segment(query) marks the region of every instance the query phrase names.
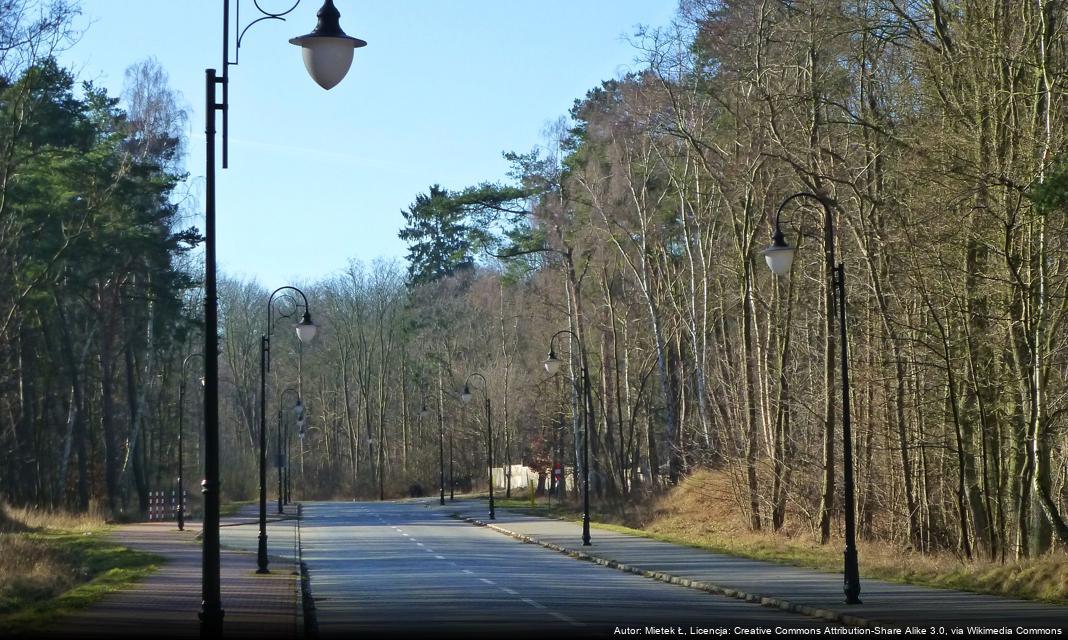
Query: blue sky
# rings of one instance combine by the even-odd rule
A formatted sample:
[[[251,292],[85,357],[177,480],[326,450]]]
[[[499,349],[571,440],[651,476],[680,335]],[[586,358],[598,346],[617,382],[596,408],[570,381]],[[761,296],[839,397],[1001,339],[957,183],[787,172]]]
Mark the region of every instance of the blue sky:
[[[240,64],[230,70],[230,167],[218,175],[218,249],[221,268],[229,274],[253,277],[268,287],[318,279],[344,268],[351,258],[367,261],[380,257],[403,259],[407,248],[396,236],[404,221],[400,212],[433,182],[451,189],[506,178],[502,150],[527,151],[541,143],[544,125],[560,116],[589,89],[632,68],[638,52],[627,41],[638,25],[663,26],[671,20],[677,0],[335,0],[345,32],[366,40],[344,82],[328,92],[315,85],[304,70],[298,49],[286,40],[312,30],[320,0],[303,0],[285,22],[264,21],[251,28],[242,42]],[[222,0],[83,0],[85,34],[61,59],[84,79],[91,79],[118,95],[128,65],[154,56],[166,70],[190,113],[187,167],[192,193],[202,203],[204,164],[204,69],[221,66]],[[259,0],[266,10],[285,10],[293,0]],[[252,0],[242,0],[242,22],[255,18]]]

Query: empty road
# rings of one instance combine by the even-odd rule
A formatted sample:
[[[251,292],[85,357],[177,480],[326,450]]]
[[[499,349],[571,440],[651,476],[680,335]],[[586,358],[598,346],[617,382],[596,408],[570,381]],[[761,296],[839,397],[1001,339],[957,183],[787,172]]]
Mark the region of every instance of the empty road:
[[[310,575],[310,592],[314,599],[319,636],[328,637],[365,633],[449,637],[552,637],[646,635],[647,627],[662,627],[671,635],[715,635],[741,627],[762,631],[823,627],[825,622],[774,609],[659,582],[573,559],[449,517],[434,504],[411,502],[387,503],[329,503],[306,503],[301,527],[303,558]]]

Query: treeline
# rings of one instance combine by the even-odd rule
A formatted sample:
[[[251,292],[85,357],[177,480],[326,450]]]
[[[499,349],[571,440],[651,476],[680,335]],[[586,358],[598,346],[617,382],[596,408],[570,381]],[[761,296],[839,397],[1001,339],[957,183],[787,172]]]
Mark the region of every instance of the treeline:
[[[183,297],[196,284],[179,263],[200,238],[195,229],[182,230],[180,194],[184,117],[161,69],[151,60],[130,67],[122,100],[89,83],[80,83],[51,56],[77,36],[72,22],[79,12],[74,4],[56,0],[48,2],[4,2],[0,19],[0,242],[0,484],[3,499],[12,503],[86,510],[92,501],[116,513],[128,502],[144,504],[150,484],[158,480],[160,466],[148,464],[151,449],[160,445],[157,435],[170,419],[170,408],[160,402],[157,380],[169,355],[196,324],[183,309]]]
[[[576,384],[586,364],[592,388],[591,475],[598,504],[624,504],[680,480],[691,469],[710,466],[728,479],[732,501],[752,528],[836,538],[841,528],[841,351],[827,240],[844,265],[858,520],[862,538],[976,558],[1026,557],[1062,548],[1068,540],[1068,456],[1065,455],[1068,163],[1065,162],[1065,19],[1063,2],[684,0],[672,24],[637,36],[641,68],[627,76],[602,83],[547,132],[547,144],[528,153],[510,153],[513,180],[452,189],[434,185],[405,211],[408,265],[358,263],[319,283],[222,283],[223,489],[231,498],[255,496],[258,437],[259,337],[266,328],[267,298],[275,286],[297,284],[306,292],[320,335],[301,349],[286,319],[275,327],[268,395],[272,463],[280,432],[289,443],[294,497],[396,497],[412,489],[435,493],[443,457],[447,480],[484,487],[486,426],[479,379],[471,380],[474,401],[458,399],[467,376],[479,371],[489,382],[496,461],[580,471],[582,423]],[[172,267],[193,239],[180,235],[172,198],[174,169],[163,156],[137,152],[130,111],[92,110],[87,131],[111,131],[116,157],[140,158],[120,186],[104,161],[82,162],[112,178],[16,202],[6,181],[2,220],[37,220],[34,235],[2,233],[3,299],[13,301],[2,335],[3,446],[15,462],[1,472],[7,498],[84,505],[79,491],[113,503],[129,488],[169,488],[174,476],[180,361],[203,344],[195,329],[200,312],[193,290],[181,297],[183,270]],[[812,193],[783,210],[785,237],[799,250],[789,277],[775,278],[763,263],[779,205],[794,193]],[[104,220],[114,243],[139,241],[138,250],[104,251],[102,243],[74,242],[61,250],[68,219],[93,204],[86,225]],[[196,477],[200,418],[198,393],[186,397],[187,477]],[[560,375],[550,378],[541,365],[556,331],[555,351],[566,362]],[[293,384],[307,411],[303,439],[291,414]],[[283,300],[275,310],[303,311]],[[120,187],[138,197],[112,197]]]
[[[812,531],[825,542],[841,527],[841,416],[838,327],[826,253],[828,237],[845,266],[856,482],[861,535],[923,550],[952,549],[964,556],[1003,559],[1037,554],[1068,543],[1065,437],[1067,256],[1065,136],[1065,6],[1058,2],[703,1],[684,0],[672,26],[640,33],[643,68],[588,92],[542,150],[512,158],[515,181],[510,187],[482,185],[452,192],[435,186],[407,211],[411,280],[437,302],[450,297],[455,278],[475,278],[471,289],[503,287],[496,302],[469,305],[448,337],[474,333],[472,343],[449,346],[464,352],[470,368],[491,368],[493,398],[518,408],[498,428],[515,432],[526,453],[544,441],[555,397],[531,370],[553,329],[570,327],[585,345],[594,392],[593,469],[601,493],[612,497],[677,479],[696,464],[722,469],[733,479],[733,496],[754,529]],[[779,204],[800,191],[816,197],[794,200],[783,213],[783,231],[799,252],[789,278],[773,278],[763,259]],[[469,273],[474,258],[489,255],[501,260],[500,274]],[[543,395],[525,404],[503,394],[507,385]],[[829,208],[833,232],[824,223],[823,203]],[[447,337],[431,341],[442,354]]]

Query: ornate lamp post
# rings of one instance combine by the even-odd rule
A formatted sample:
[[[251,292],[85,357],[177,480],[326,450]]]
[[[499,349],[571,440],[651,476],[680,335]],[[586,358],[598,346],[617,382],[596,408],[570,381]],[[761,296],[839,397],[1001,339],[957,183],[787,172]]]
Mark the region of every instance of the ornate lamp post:
[[[543,363],[544,368],[551,376],[555,376],[559,371],[562,363],[556,356],[553,346],[556,337],[562,334],[569,334],[579,343],[581,359],[581,378],[582,384],[578,394],[582,402],[583,430],[583,532],[582,537],[584,546],[591,546],[590,529],[589,481],[589,439],[590,417],[592,413],[591,392],[585,347],[577,334],[567,328],[555,333],[550,339],[548,357]]]
[[[271,293],[267,305],[267,320],[266,331],[261,337],[261,382],[260,389],[259,480],[260,484],[259,503],[259,535],[257,560],[258,566],[257,573],[268,573],[267,535],[266,530],[266,418],[266,375],[270,368],[270,338],[274,325],[272,307],[276,295],[283,291],[287,292],[283,297],[289,298],[288,292],[298,293],[302,300],[303,315],[301,320],[294,328],[299,341],[303,344],[309,344],[315,335],[318,327],[311,320],[306,295],[298,288],[290,286],[282,286]],[[279,318],[292,317],[300,307],[295,306],[291,312],[278,311]]]
[[[279,13],[265,12],[256,4],[262,16],[242,28],[239,22],[232,33],[230,27],[230,0],[223,0],[223,29],[222,76],[218,77],[216,69],[207,69],[205,75],[206,166],[205,177],[205,308],[204,463],[204,479],[201,484],[204,501],[202,583],[202,604],[199,614],[201,636],[218,637],[222,635],[224,612],[221,601],[220,576],[219,505],[218,354],[218,310],[216,264],[216,185],[215,156],[216,112],[222,112],[223,169],[227,167],[228,110],[228,67],[238,64],[238,57],[230,58],[230,41],[234,38],[238,53],[243,35],[252,25],[264,20],[281,20],[299,5],[299,0],[287,11]],[[351,51],[346,55],[344,46],[354,49],[366,45],[364,41],[346,36],[339,26],[339,14],[331,0],[325,0],[317,15],[319,21],[314,32],[290,41],[302,47],[306,67],[319,86],[332,86],[344,76],[351,62]],[[218,101],[218,85],[222,85],[222,101]]]
[[[769,267],[775,275],[781,276],[790,274],[796,249],[787,243],[780,225],[782,211],[793,199],[808,198],[818,201],[824,210],[824,247],[831,288],[836,293],[837,301],[832,298],[831,303],[837,303],[838,321],[840,336],[840,358],[842,382],[843,466],[846,545],[844,552],[844,591],[847,604],[860,604],[859,595],[861,591],[856,543],[854,471],[851,426],[849,373],[848,366],[848,345],[844,263],[836,263],[835,256],[833,218],[829,202],[826,198],[812,193],[800,192],[787,197],[777,210],[772,245],[762,252]],[[834,308],[828,310],[828,325],[833,322]],[[828,326],[828,334],[833,330]]]
[[[178,427],[177,440],[178,458],[177,493],[178,497],[177,514],[177,526],[180,531],[184,530],[185,513],[184,508],[184,463],[183,442],[184,420],[184,399],[187,365],[193,357],[204,358],[202,353],[191,353],[184,357],[181,368],[181,377],[179,383],[178,406]]]
[[[469,375],[465,382],[464,388],[460,399],[465,403],[471,402],[472,396],[469,384],[472,378],[477,377],[482,380],[482,386],[481,390],[485,401],[485,408],[487,432],[487,453],[489,480],[489,519],[495,520],[495,512],[493,478],[493,448],[491,414],[491,405],[488,393],[488,383],[482,374],[476,372]]]

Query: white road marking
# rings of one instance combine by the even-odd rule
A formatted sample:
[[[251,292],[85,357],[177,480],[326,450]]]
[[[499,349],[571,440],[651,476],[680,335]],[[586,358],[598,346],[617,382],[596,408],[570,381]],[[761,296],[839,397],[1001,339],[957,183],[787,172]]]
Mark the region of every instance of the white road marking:
[[[519,594],[518,592],[506,587],[501,587],[501,590],[509,594],[514,596],[518,596]]]
[[[546,607],[535,601],[528,598],[522,598],[521,600],[526,603],[538,609],[546,609]]]
[[[481,581],[487,584],[491,585],[495,585],[496,584],[492,581],[484,578],[480,578]]]
[[[462,573],[473,575],[474,572],[469,570],[465,570],[467,569],[461,571],[464,572]]]
[[[435,558],[443,560],[447,559],[444,556],[440,555],[436,555]]]
[[[549,615],[575,626],[584,626],[584,624],[577,621],[563,614],[556,612],[549,611]]]
[[[417,546],[426,546],[422,543],[416,542]]]

